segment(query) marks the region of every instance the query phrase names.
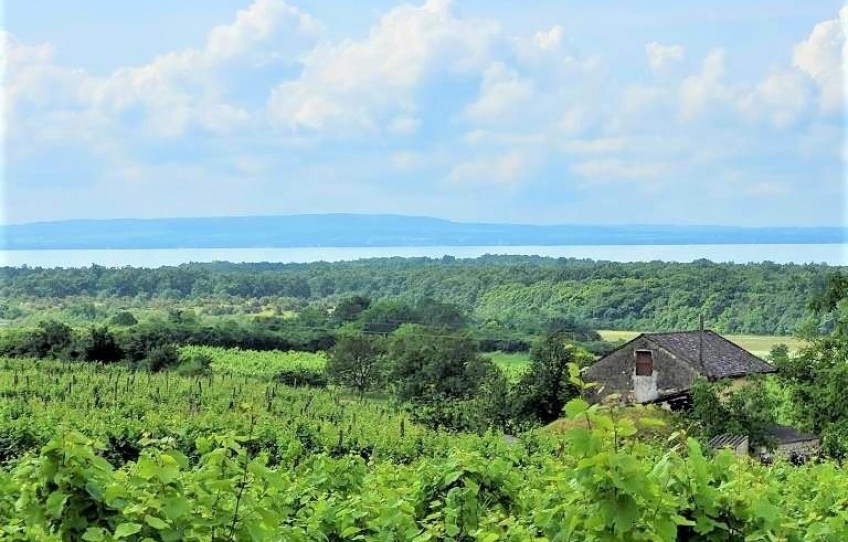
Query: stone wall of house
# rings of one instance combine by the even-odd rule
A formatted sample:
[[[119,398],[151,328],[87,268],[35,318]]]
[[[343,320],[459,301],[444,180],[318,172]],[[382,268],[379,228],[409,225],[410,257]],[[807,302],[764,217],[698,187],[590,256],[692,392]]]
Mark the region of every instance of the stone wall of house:
[[[819,439],[814,439],[810,440],[778,445],[774,453],[789,458],[794,456],[805,457],[809,457],[817,455],[820,450],[820,443]]]
[[[598,384],[590,395],[591,400],[598,400],[612,393],[620,394],[625,401],[636,402],[646,402],[662,396],[672,395],[690,389],[693,382],[698,376],[696,370],[687,363],[678,359],[645,337],[639,337],[618,350],[609,354],[587,369],[584,374],[584,380]],[[650,350],[653,355],[653,374],[649,377],[636,377],[635,372],[636,350]]]
[[[633,389],[633,400],[639,403],[644,403],[656,400],[659,396],[658,387],[658,379],[659,371],[656,370],[649,376],[632,375]]]

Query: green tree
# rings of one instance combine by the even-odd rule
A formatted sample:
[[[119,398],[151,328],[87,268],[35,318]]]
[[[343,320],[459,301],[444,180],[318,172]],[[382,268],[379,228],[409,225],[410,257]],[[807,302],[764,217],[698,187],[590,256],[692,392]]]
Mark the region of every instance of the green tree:
[[[155,346],[148,352],[143,364],[145,368],[151,372],[158,372],[178,366],[181,360],[179,351],[175,345],[165,345]]]
[[[202,352],[192,352],[188,354],[181,356],[177,370],[178,374],[185,376],[197,376],[210,374],[212,370],[211,366],[214,360],[208,353]]]
[[[68,359],[76,357],[73,348],[74,341],[73,330],[65,324],[54,320],[40,322],[35,330],[28,336],[25,346],[25,351],[36,358],[45,358]]]
[[[445,303],[431,298],[424,298],[416,303],[415,310],[418,321],[422,324],[431,327],[452,329],[456,330],[465,327],[466,323],[466,318],[462,311],[455,305],[449,303]]]
[[[386,299],[372,303],[369,308],[361,313],[358,320],[362,329],[367,332],[388,333],[392,333],[403,325],[411,323],[417,323],[418,319],[414,309],[404,302],[397,300]]]
[[[333,319],[339,324],[344,324],[352,322],[358,318],[362,312],[369,308],[371,304],[371,299],[366,296],[358,295],[348,297],[344,298],[339,301],[333,313]]]
[[[810,319],[803,332],[805,343],[795,355],[775,360],[783,387],[788,390],[791,399],[790,404],[795,421],[807,429],[821,436],[823,447],[827,454],[841,458],[848,457],[848,403],[845,399],[845,391],[848,387],[848,307],[848,275],[838,273],[829,277],[823,289],[811,298],[809,303]]]
[[[344,332],[337,337],[337,341],[331,352],[326,368],[330,380],[356,391],[360,397],[367,391],[374,388],[382,381],[383,371],[384,339],[378,336],[371,336],[358,332]]]
[[[493,428],[506,433],[515,431],[520,425],[516,415],[513,390],[503,372],[494,366],[483,379],[477,391],[472,408],[477,417],[476,430],[483,430]]]
[[[744,386],[730,392],[728,381],[710,383],[699,378],[692,386],[692,408],[688,413],[688,417],[696,426],[705,439],[726,433],[749,436],[751,445],[772,447],[773,443],[768,430],[775,422],[777,402],[766,386],[763,378],[750,377]]]
[[[82,338],[80,342],[80,350],[83,360],[88,361],[117,362],[124,358],[124,353],[113,334],[104,326],[102,327],[92,326]]]
[[[197,325],[198,321],[196,313],[192,310],[187,310],[176,308],[170,308],[167,313],[167,319],[170,324],[181,326],[192,326]]]
[[[490,360],[482,357],[477,350],[477,344],[468,332],[430,328],[418,325],[405,325],[392,335],[388,351],[391,367],[391,376],[396,385],[398,398],[402,401],[425,402],[466,399],[474,396],[482,381],[493,366]]]
[[[544,423],[550,423],[561,416],[563,406],[571,399],[579,395],[580,391],[570,378],[569,364],[586,365],[592,360],[591,355],[568,342],[568,337],[561,333],[549,333],[536,342],[531,351],[531,364],[518,383],[516,392],[519,411],[524,418]]]
[[[126,327],[137,325],[138,321],[132,313],[128,311],[120,311],[113,316],[110,320],[111,325]]]
[[[790,355],[790,351],[788,346],[783,343],[779,343],[781,344],[774,345],[770,351],[768,356],[768,360],[773,364],[783,364],[788,362]]]
[[[328,327],[329,314],[325,308],[317,306],[310,306],[298,312],[296,321],[298,325],[307,328],[313,328],[318,329]]]

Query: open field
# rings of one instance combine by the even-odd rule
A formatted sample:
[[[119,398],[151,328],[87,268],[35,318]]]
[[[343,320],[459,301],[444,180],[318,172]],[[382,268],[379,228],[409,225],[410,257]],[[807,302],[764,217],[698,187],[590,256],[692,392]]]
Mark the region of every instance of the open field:
[[[510,381],[517,382],[524,370],[529,366],[530,360],[530,356],[528,352],[507,353],[498,351],[484,354],[491,359],[503,372]]]
[[[796,351],[802,345],[802,341],[794,337],[788,336],[746,335],[722,335],[759,357],[767,356],[773,347],[780,344],[785,344],[789,347],[790,351]],[[640,331],[610,330],[598,330],[603,339],[609,341],[629,341],[638,335]]]

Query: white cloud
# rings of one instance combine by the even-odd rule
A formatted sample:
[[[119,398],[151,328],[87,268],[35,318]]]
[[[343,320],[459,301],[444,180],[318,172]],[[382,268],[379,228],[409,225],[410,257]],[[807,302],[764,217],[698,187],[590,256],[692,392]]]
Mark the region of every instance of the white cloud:
[[[447,175],[446,180],[452,184],[464,183],[479,184],[512,185],[526,174],[531,164],[530,156],[523,152],[514,150],[493,157],[489,156],[479,157],[456,165]]]
[[[388,116],[413,105],[415,89],[426,79],[437,73],[466,73],[478,70],[487,63],[492,42],[500,32],[498,25],[490,21],[468,20],[455,17],[447,1],[431,0],[419,8],[406,5],[394,8],[384,15],[364,40],[345,40],[337,44],[323,44],[306,57],[304,71],[299,79],[283,83],[273,91],[267,108],[275,122],[290,129],[335,130],[349,131],[358,127],[373,131]]]
[[[516,71],[508,68],[502,63],[498,62],[489,67],[485,72],[477,100],[468,106],[465,111],[465,115],[472,120],[480,122],[489,122],[503,120],[504,116],[515,113],[517,109],[532,98],[534,90],[531,82],[521,78]]]
[[[784,70],[772,73],[747,96],[740,101],[740,109],[756,118],[766,118],[774,127],[783,128],[793,125],[807,111],[810,100],[810,93],[808,84],[803,75],[795,71]]]
[[[238,76],[221,70],[240,69],[281,59],[281,52],[289,55],[288,61],[293,61],[306,43],[314,41],[319,28],[313,19],[280,0],[256,0],[251,6],[238,12],[233,23],[218,26],[211,30],[202,49],[190,49],[161,56],[143,67],[119,70],[106,79],[90,78],[82,90],[88,101],[114,115],[134,106],[142,106],[147,110],[149,127],[162,136],[179,137],[192,124],[217,133],[226,133],[249,120],[250,114],[242,107],[226,102],[224,76]],[[304,41],[300,46],[293,46],[299,39]],[[280,49],[281,43],[286,45],[288,49]]]
[[[751,196],[765,197],[786,195],[790,192],[789,188],[783,183],[775,181],[754,181],[756,182],[746,184],[741,189],[742,193]]]
[[[419,165],[421,157],[416,153],[409,151],[402,151],[391,154],[391,163],[395,170],[407,172],[413,169]]]
[[[547,134],[541,133],[525,133],[498,131],[479,129],[475,129],[466,133],[462,137],[462,141],[470,145],[476,145],[491,144],[499,146],[505,145],[513,147],[518,146],[541,146],[546,144],[549,138]]]
[[[234,21],[229,24],[217,26],[209,32],[203,53],[208,60],[214,62],[234,59],[257,53],[257,48],[264,54],[253,59],[260,63],[272,61],[283,55],[302,50],[302,47],[291,47],[297,39],[310,44],[321,30],[320,25],[310,16],[281,0],[256,0],[253,4],[237,13]]]
[[[598,44],[575,44],[556,21],[541,21],[540,31],[510,36],[495,21],[465,16],[445,0],[393,7],[377,18],[371,28],[346,39],[329,38],[313,18],[281,0],[256,0],[225,24],[212,28],[196,46],[163,54],[142,65],[125,67],[102,76],[59,64],[50,44],[23,45],[0,32],[0,51],[5,68],[0,136],[15,139],[2,158],[14,165],[19,157],[61,164],[52,150],[71,140],[74,153],[92,153],[96,180],[135,180],[139,192],[157,176],[190,174],[198,183],[215,175],[223,187],[226,177],[279,184],[275,171],[291,171],[293,177],[327,185],[313,190],[344,204],[365,189],[403,202],[409,194],[394,191],[379,168],[392,167],[391,183],[408,178],[437,202],[440,188],[454,195],[459,186],[484,187],[502,195],[525,189],[538,175],[550,188],[559,173],[570,170],[579,186],[632,182],[639,190],[665,189],[683,191],[695,181],[688,174],[671,182],[669,176],[693,164],[693,177],[717,179],[729,169],[742,173],[734,192],[780,196],[793,187],[792,173],[772,174],[795,158],[814,165],[842,152],[841,129],[830,115],[842,107],[846,7],[839,19],[818,23],[794,49],[788,42],[762,65],[726,67],[738,58],[748,58],[740,43],[709,51],[701,65],[684,74],[690,50],[682,45],[637,41],[633,53],[661,77],[649,78],[619,66],[635,57],[602,57],[589,50]],[[449,171],[442,179],[425,179],[423,172]],[[18,185],[32,177],[17,172]]]
[[[2,91],[5,121],[12,125],[18,118],[17,111],[25,104],[32,108],[58,108],[75,106],[78,102],[75,90],[86,77],[83,71],[59,67],[54,64],[55,53],[53,47],[46,43],[33,46],[19,43],[9,32],[0,31],[0,64],[3,70],[3,78]]]
[[[585,139],[575,139],[565,142],[561,148],[571,154],[602,154],[620,151],[624,148],[626,141],[625,137],[603,137],[605,138]]]
[[[255,176],[267,172],[267,166],[261,159],[253,156],[239,156],[234,161],[233,165],[237,171],[245,175]]]
[[[416,117],[408,115],[399,115],[391,119],[387,127],[387,130],[390,134],[404,136],[414,135],[418,131],[420,124],[420,120]]]
[[[568,135],[575,135],[580,133],[587,129],[591,124],[593,115],[585,106],[575,105],[566,108],[558,122],[557,127]]]
[[[711,106],[732,104],[734,100],[734,91],[724,82],[725,70],[725,53],[723,49],[712,49],[704,60],[700,73],[687,77],[681,84],[679,90],[679,104],[681,117],[685,120],[690,120],[700,116],[708,110]]]
[[[844,85],[845,67],[848,62],[848,46],[845,36],[848,31],[848,7],[844,7],[840,10],[838,19],[825,21],[816,25],[807,39],[794,47],[793,65],[813,79],[819,87],[821,93],[820,108],[825,114],[843,110],[845,98]]]
[[[619,180],[657,180],[668,171],[668,167],[663,164],[638,162],[629,162],[614,158],[610,159],[600,159],[584,161],[576,163],[571,168],[573,172],[583,177],[602,184]]]
[[[15,119],[18,107],[26,103],[37,108],[26,112],[33,124],[46,121],[37,117],[42,113],[54,119],[57,111],[74,110],[74,123],[110,125],[113,132],[100,135],[110,139],[118,129],[142,130],[155,137],[174,138],[182,136],[192,126],[217,134],[226,134],[250,121],[251,113],[237,103],[228,100],[227,85],[229,78],[238,78],[245,69],[282,60],[294,62],[306,43],[314,41],[318,27],[314,20],[280,0],[256,0],[250,7],[237,13],[232,23],[215,27],[208,34],[204,46],[163,54],[144,66],[121,68],[104,77],[90,75],[84,71],[55,65],[50,44],[28,47],[19,45],[6,33],[2,38],[3,59],[7,67],[4,83],[7,119]],[[78,134],[79,124],[64,127],[70,138]],[[27,123],[10,121],[21,128]],[[288,44],[288,49],[279,49],[282,43]]]
[[[547,31],[540,31],[534,34],[533,41],[537,47],[542,50],[551,50],[559,47],[563,36],[563,30],[561,26],[556,25]]]
[[[663,45],[656,42],[651,42],[646,45],[646,54],[650,68],[656,73],[660,73],[667,69],[670,65],[683,59],[684,53],[684,48],[679,45]]]
[[[666,88],[635,85],[629,85],[622,91],[621,102],[621,112],[630,115],[635,115],[653,109],[657,106],[667,101],[669,92]]]

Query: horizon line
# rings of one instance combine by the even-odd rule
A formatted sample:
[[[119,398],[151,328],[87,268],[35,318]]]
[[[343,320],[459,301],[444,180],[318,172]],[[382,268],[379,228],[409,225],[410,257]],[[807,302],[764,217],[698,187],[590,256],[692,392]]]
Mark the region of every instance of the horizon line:
[[[279,214],[179,216],[149,217],[80,218],[71,218],[55,220],[39,220],[30,222],[0,223],[0,228],[31,226],[55,224],[109,222],[137,222],[245,219],[310,217],[356,217],[389,218],[424,219],[462,225],[522,226],[541,227],[558,227],[562,226],[577,227],[672,227],[695,228],[752,229],[837,229],[848,230],[848,225],[794,225],[790,224],[774,225],[757,225],[686,223],[590,223],[556,222],[546,223],[512,222],[465,221],[429,215],[388,213],[326,212],[321,213],[301,213]]]

